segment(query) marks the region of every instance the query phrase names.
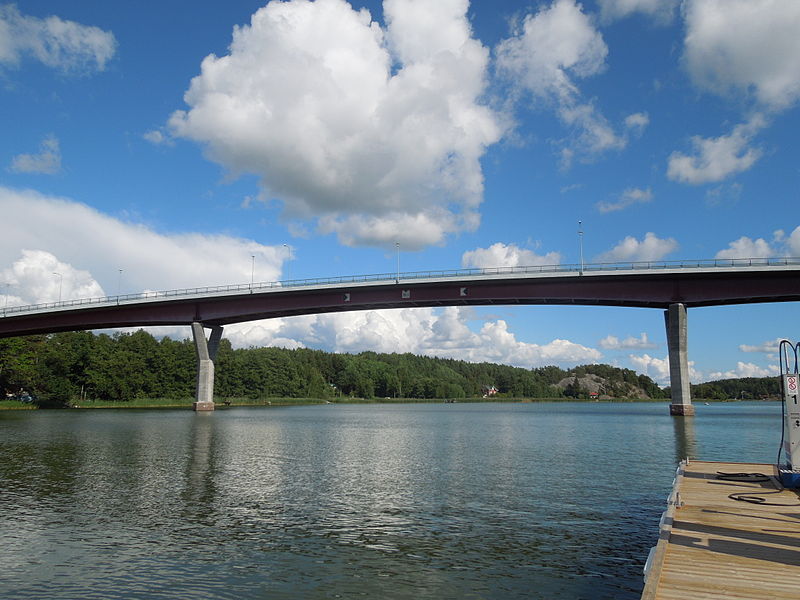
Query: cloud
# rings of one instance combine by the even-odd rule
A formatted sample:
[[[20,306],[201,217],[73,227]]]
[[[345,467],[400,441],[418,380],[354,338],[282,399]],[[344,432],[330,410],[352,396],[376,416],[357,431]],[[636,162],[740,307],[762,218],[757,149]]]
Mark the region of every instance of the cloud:
[[[655,348],[658,346],[650,342],[646,333],[642,332],[639,338],[637,338],[630,336],[622,340],[615,336],[609,335],[601,340],[600,340],[599,344],[601,348],[610,350],[627,349],[648,349]]]
[[[413,0],[385,0],[384,5],[385,28],[374,22],[366,9],[355,11],[345,0],[271,2],[251,16],[251,24],[235,28],[228,56],[207,55],[184,97],[189,109],[174,112],[167,123],[172,136],[191,140],[203,145],[207,156],[233,174],[252,173],[260,177],[261,198],[282,200],[286,218],[318,221],[321,233],[336,233],[344,244],[392,247],[400,232],[409,248],[441,243],[448,234],[477,227],[483,194],[483,175],[479,161],[488,146],[500,140],[504,126],[499,116],[480,100],[485,91],[489,51],[473,36],[467,17],[468,0],[420,2]],[[423,224],[425,231],[419,236],[397,228],[414,222]]]
[[[92,26],[82,25],[76,22],[63,20],[56,16],[50,16],[44,19],[22,15],[14,4],[0,5],[0,65],[17,67],[23,56],[29,56],[52,68],[68,73],[82,73],[96,70],[102,71],[115,52],[117,43],[113,34]]]
[[[653,194],[650,188],[645,189],[635,188],[628,188],[620,195],[620,199],[616,202],[598,202],[596,206],[599,212],[604,213],[619,211],[629,207],[635,204],[646,203],[652,202]]]
[[[729,243],[728,247],[716,253],[715,258],[722,259],[767,258],[786,256],[800,256],[800,227],[796,227],[788,237],[783,230],[774,231],[771,243],[762,238],[753,239],[747,236],[743,236]]]
[[[661,260],[665,256],[678,248],[678,242],[672,238],[658,238],[653,232],[648,232],[641,241],[631,236],[625,238],[609,251],[599,255],[594,259],[599,262],[621,262],[654,261]]]
[[[544,345],[519,341],[504,320],[486,321],[478,332],[473,332],[468,326],[467,321],[471,311],[456,307],[450,307],[441,310],[424,308],[368,311],[322,315],[311,315],[229,326],[225,334],[236,347],[275,345],[289,347],[308,346],[319,347],[338,352],[360,352],[366,350],[381,352],[409,352],[422,355],[453,358],[473,362],[495,362],[529,368],[554,364],[569,366],[597,361],[603,356],[598,350],[558,338]]]
[[[800,255],[800,227],[796,227],[792,232],[789,237],[785,242],[787,247],[787,255],[796,257]],[[776,233],[776,238],[783,235],[782,231]]]
[[[255,255],[255,280],[262,281],[278,280],[284,261],[291,259],[291,247],[267,246],[228,236],[212,236],[195,233],[163,234],[139,224],[122,222],[81,204],[28,191],[18,191],[0,187],[0,212],[16,225],[0,236],[0,282],[11,284],[1,289],[10,306],[58,300],[60,286],[62,299],[101,297],[121,289],[122,293],[245,282],[250,280],[251,256]],[[405,352],[475,361],[496,361],[528,368],[550,364],[571,365],[598,361],[603,355],[596,349],[558,338],[542,345],[518,340],[504,320],[487,320],[476,333],[468,326],[474,311],[456,307],[443,309],[404,309],[301,316],[230,325],[225,328],[225,335],[235,347],[270,345],[289,347],[315,347],[338,352]],[[191,336],[187,327],[163,327],[150,329],[154,334],[183,338]]]
[[[496,51],[497,72],[509,82],[517,95],[529,94],[537,101],[547,105],[554,105],[559,117],[565,125],[573,130],[572,137],[561,151],[563,166],[568,167],[575,156],[591,159],[604,151],[624,148],[628,141],[616,132],[592,102],[584,100],[575,80],[598,74],[605,69],[608,50],[600,32],[596,30],[591,20],[573,0],[555,0],[552,4],[533,15],[527,15],[518,31],[498,44]]]
[[[174,142],[170,136],[161,129],[156,129],[150,130],[142,134],[143,139],[155,145],[166,145],[170,146],[174,144]]]
[[[601,11],[601,19],[606,23],[625,18],[630,16],[635,13],[640,13],[648,16],[654,19],[658,24],[666,24],[672,21],[674,17],[675,11],[681,0],[599,0]]]
[[[122,293],[152,290],[244,283],[250,281],[252,261],[251,256],[255,256],[255,279],[261,281],[274,281],[280,278],[281,269],[287,257],[283,246],[266,246],[253,241],[229,236],[192,233],[162,234],[140,224],[127,223],[103,214],[85,205],[63,199],[45,196],[31,191],[21,191],[0,187],[0,211],[6,223],[13,223],[14,227],[5,227],[0,238],[0,271],[20,261],[20,249],[46,252],[61,264],[90,273],[106,291],[115,294],[119,285],[119,269],[123,269],[121,281]],[[11,292],[28,302],[45,301],[33,288],[19,288]],[[42,271],[44,279],[51,286],[53,277],[50,272]],[[65,272],[64,285],[66,291],[67,277]]]
[[[648,376],[661,385],[670,385],[670,374],[669,361],[667,355],[663,358],[652,357],[648,354],[644,354],[640,356],[631,354],[628,358],[638,371]],[[689,373],[689,378],[692,383],[697,383],[703,379],[703,373],[694,369],[695,361],[688,361]]]
[[[706,191],[706,201],[709,206],[716,206],[725,203],[735,204],[740,199],[743,187],[740,183],[734,183],[719,185]]]
[[[645,113],[634,113],[626,117],[624,121],[625,127],[637,135],[640,135],[649,124],[649,116]]]
[[[380,216],[352,215],[345,217],[325,216],[318,219],[318,231],[323,234],[336,233],[340,242],[347,246],[373,245],[378,246],[393,247],[395,242],[399,243],[404,250],[417,250],[430,245],[441,244],[446,234],[457,232],[465,229],[472,230],[476,228],[479,222],[479,216],[475,213],[456,215],[446,209],[439,208],[413,214],[405,213],[389,213]]]
[[[714,138],[692,137],[691,141],[694,151],[693,156],[676,151],[670,155],[667,174],[670,179],[692,184],[716,182],[751,168],[762,155],[762,149],[752,146],[755,136],[768,125],[768,117],[791,107],[800,99],[800,9],[800,3],[774,0],[687,0],[683,7],[686,28],[683,61],[694,84],[701,89],[726,97],[746,100],[753,115],[745,122],[734,127],[730,134]]]
[[[686,29],[685,46],[683,59],[693,82],[699,87],[721,95],[736,93],[751,97],[765,109],[782,110],[796,103],[800,95],[800,3],[779,0],[690,0],[684,6]]]
[[[37,154],[21,154],[14,157],[9,168],[12,172],[23,173],[58,174],[61,170],[61,154],[58,140],[55,136],[51,135],[43,139],[40,145],[40,152]]]
[[[779,368],[775,365],[770,365],[765,368],[752,363],[746,363],[739,360],[735,369],[723,372],[719,371],[710,373],[709,376],[710,380],[732,379],[736,378],[755,377],[767,377],[779,375]]]
[[[93,279],[88,271],[76,269],[71,265],[60,261],[51,253],[40,250],[22,250],[21,257],[8,268],[0,271],[0,278],[11,287],[15,288],[23,296],[17,296],[14,303],[9,296],[9,306],[20,304],[52,302],[72,299],[102,297],[106,295],[100,285]]]
[[[742,352],[775,353],[779,350],[779,345],[783,338],[777,338],[773,340],[769,340],[757,345],[751,345],[743,344],[739,345],[739,350]]]
[[[499,242],[487,248],[478,248],[463,253],[461,263],[463,268],[483,268],[552,265],[560,264],[562,258],[559,252],[550,252],[544,255],[539,255],[532,251],[520,248],[514,244],[507,245]]]
[[[608,49],[600,33],[595,29],[590,20],[573,0],[557,0],[534,15],[527,15],[519,32],[510,38],[501,41],[496,50],[498,67],[509,75],[521,77],[520,83],[526,90],[543,99],[573,100],[580,92],[572,79],[594,75],[604,70]]]
[[[746,236],[742,236],[737,240],[730,242],[729,247],[716,253],[715,258],[722,259],[757,258],[766,258],[778,256],[778,252],[772,248],[770,244],[762,238],[754,240]]]
[[[761,149],[750,147],[754,136],[768,124],[762,115],[755,115],[748,122],[735,126],[730,134],[714,138],[703,138],[697,135],[691,138],[694,154],[688,155],[677,151],[672,153],[668,160],[667,176],[672,180],[695,185],[720,181],[730,176],[747,170],[752,167],[762,154]]]
[[[652,377],[655,381],[660,383],[669,382],[670,375],[668,357],[661,359],[645,354],[639,356],[631,354],[629,359],[636,369],[648,376]]]

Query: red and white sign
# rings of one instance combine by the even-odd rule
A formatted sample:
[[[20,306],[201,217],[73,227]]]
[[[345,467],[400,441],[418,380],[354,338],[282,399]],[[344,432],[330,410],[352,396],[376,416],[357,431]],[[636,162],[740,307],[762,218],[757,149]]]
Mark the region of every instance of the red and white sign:
[[[793,393],[797,391],[798,387],[798,380],[797,376],[787,376],[787,387],[789,391]]]

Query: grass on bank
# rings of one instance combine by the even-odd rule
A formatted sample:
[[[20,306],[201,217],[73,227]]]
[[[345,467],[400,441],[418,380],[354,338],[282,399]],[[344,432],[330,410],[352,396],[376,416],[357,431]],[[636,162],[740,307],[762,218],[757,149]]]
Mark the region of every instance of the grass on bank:
[[[29,410],[39,408],[34,404],[30,403],[26,403],[16,400],[0,400],[0,410]]]

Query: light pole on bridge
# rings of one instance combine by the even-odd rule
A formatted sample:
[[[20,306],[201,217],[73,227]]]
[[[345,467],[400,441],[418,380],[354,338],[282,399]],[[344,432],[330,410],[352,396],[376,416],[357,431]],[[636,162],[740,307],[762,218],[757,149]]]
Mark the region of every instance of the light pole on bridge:
[[[5,288],[5,293],[4,304],[3,315],[5,318],[6,314],[8,305],[9,292],[10,286],[10,282],[4,282]]]
[[[396,283],[399,283],[400,267],[400,246],[399,241],[395,241],[396,250],[397,262],[396,279]]]
[[[59,288],[58,301],[60,304],[62,297],[63,275],[57,272],[53,272],[53,274],[59,277]]]
[[[252,290],[254,279],[254,269],[255,255],[251,255],[251,276],[250,287]]]
[[[583,236],[582,221],[579,220],[578,223],[579,228],[578,232],[579,238],[580,262],[580,273],[582,276],[584,268],[583,247]]]

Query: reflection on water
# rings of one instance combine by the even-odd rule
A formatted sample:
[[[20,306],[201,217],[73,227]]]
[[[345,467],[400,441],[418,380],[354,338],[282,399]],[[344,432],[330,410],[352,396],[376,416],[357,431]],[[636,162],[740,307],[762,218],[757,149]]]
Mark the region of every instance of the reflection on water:
[[[697,458],[697,444],[695,432],[695,419],[692,417],[673,417],[673,421],[675,437],[675,461],[678,463],[687,458],[692,459]]]
[[[210,415],[186,411],[46,411],[0,414],[0,506],[1,598],[323,598],[340,597],[435,598],[639,598],[642,563],[656,538],[657,524],[677,461],[686,456],[709,459],[770,462],[780,434],[778,405],[749,404],[698,406],[695,418],[672,418],[662,404],[493,404],[336,406],[222,410]]]

